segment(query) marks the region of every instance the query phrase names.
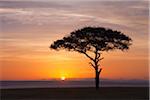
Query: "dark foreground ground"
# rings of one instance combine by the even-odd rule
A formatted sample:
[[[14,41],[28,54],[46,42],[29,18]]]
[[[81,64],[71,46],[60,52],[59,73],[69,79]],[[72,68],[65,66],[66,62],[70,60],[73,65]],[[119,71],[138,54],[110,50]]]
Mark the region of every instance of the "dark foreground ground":
[[[100,89],[96,91],[95,88],[43,88],[19,89],[2,89],[1,92],[1,99],[4,100],[149,100],[149,88],[143,87],[101,87]]]

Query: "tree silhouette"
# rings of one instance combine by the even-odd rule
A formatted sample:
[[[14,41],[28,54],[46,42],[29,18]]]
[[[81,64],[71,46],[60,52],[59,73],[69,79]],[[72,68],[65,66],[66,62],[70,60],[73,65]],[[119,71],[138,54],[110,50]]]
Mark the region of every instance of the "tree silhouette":
[[[99,77],[102,70],[101,65],[100,67],[100,62],[103,58],[101,55],[103,51],[109,51],[117,49],[123,50],[127,50],[131,44],[132,41],[131,38],[118,31],[115,30],[115,31],[101,27],[84,27],[84,28],[71,32],[69,36],[67,36],[62,39],[55,41],[54,42],[50,47],[52,49],[59,50],[61,49],[65,49],[69,51],[75,51],[85,55],[87,57],[91,60],[90,65],[94,68],[95,72],[95,81],[96,89],[100,88],[99,87]],[[92,52],[92,56],[91,54]]]

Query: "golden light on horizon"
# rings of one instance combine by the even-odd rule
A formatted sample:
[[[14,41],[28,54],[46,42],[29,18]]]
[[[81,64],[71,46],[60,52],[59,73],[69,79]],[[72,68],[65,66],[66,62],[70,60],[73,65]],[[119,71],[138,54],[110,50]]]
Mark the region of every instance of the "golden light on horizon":
[[[63,81],[65,81],[66,78],[64,77],[66,76],[62,76],[61,79]]]

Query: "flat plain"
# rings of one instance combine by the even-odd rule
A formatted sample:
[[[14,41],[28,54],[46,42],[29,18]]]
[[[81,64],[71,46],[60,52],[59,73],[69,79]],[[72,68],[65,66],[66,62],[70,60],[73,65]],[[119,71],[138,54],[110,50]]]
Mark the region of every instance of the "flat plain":
[[[95,88],[33,88],[15,89],[1,89],[1,99],[4,100],[149,100],[149,87],[100,87],[99,90],[95,90]]]

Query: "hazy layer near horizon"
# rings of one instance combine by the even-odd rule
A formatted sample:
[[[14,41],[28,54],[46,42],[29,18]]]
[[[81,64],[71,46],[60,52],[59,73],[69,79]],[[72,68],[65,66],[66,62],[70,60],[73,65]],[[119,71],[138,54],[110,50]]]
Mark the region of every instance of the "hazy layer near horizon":
[[[92,80],[67,80],[63,81],[57,80],[42,80],[44,81],[39,80],[25,81],[21,80],[23,81],[19,81],[15,80],[17,81],[0,81],[0,88],[2,89],[6,89],[10,88],[8,89],[19,88],[62,88],[66,87],[64,88],[77,87],[94,87],[95,85],[94,81]],[[149,87],[149,81],[147,80],[100,80],[100,86],[103,87]]]

